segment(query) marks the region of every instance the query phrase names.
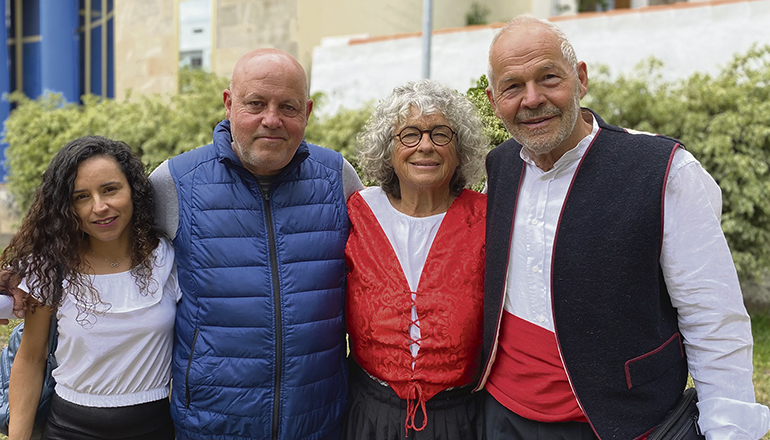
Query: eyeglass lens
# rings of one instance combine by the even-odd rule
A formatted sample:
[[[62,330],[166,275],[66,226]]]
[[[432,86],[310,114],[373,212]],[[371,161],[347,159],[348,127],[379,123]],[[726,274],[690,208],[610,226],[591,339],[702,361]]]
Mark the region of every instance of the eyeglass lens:
[[[423,133],[429,133],[430,138],[433,143],[438,146],[442,146],[448,144],[453,139],[453,132],[450,127],[444,125],[440,125],[428,130],[421,130],[415,127],[405,127],[399,134],[399,138],[402,144],[408,147],[416,146],[421,141]]]

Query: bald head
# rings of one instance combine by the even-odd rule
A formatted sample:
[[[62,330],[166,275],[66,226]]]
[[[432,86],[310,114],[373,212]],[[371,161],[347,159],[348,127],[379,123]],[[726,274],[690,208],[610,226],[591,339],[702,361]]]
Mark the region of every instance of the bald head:
[[[241,82],[249,76],[249,73],[253,71],[255,66],[262,65],[272,65],[281,69],[286,76],[287,80],[291,80],[295,81],[302,86],[300,91],[304,97],[308,97],[308,90],[307,77],[303,68],[296,59],[289,54],[281,50],[272,48],[261,48],[250,51],[239,58],[234,67],[230,85],[231,91]]]
[[[560,157],[592,131],[591,119],[581,118],[580,101],[587,91],[588,85],[587,67],[583,62],[572,64],[574,57],[571,47],[562,33],[543,21],[527,17],[514,20],[503,29],[493,43],[489,53],[490,79],[486,94],[497,116],[511,134],[524,148],[538,167],[545,171],[549,170]]]
[[[226,116],[229,121],[234,150],[244,167],[256,175],[274,175],[279,173],[291,160],[302,142],[313,102],[308,98],[307,78],[303,68],[291,55],[276,49],[258,49],[243,55],[234,67],[230,88],[223,93]]]
[[[546,20],[524,15],[520,15],[507,22],[498,32],[493,39],[489,48],[489,60],[487,76],[488,82],[491,87],[494,83],[494,72],[491,60],[497,44],[500,39],[515,38],[514,34],[518,31],[522,31],[534,28],[540,28],[545,30],[554,37],[555,44],[557,44],[565,60],[572,68],[576,72],[578,62],[573,47],[562,30],[552,23]]]

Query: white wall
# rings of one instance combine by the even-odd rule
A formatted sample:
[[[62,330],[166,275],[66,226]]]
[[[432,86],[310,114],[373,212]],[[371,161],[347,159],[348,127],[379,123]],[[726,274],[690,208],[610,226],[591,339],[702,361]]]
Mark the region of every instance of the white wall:
[[[685,3],[670,7],[652,7],[624,14],[604,15],[586,19],[560,20],[555,22],[569,37],[579,58],[590,64],[600,63],[608,65],[613,73],[629,72],[644,58],[654,56],[664,62],[664,78],[670,80],[686,78],[696,71],[715,74],[732,59],[735,53],[745,53],[754,43],[770,44],[770,1],[760,0],[710,5],[709,3]]]
[[[662,72],[665,80],[675,80],[687,77],[697,71],[713,74],[730,61],[735,53],[744,53],[753,43],[770,44],[770,0],[682,3],[671,6],[658,6],[632,10],[554,18],[554,22],[564,30],[575,48],[578,58],[587,62],[591,76],[591,67],[601,63],[609,66],[613,74],[630,72],[642,60],[654,55],[666,64]],[[390,39],[357,40],[358,44],[351,44],[346,38],[330,38],[314,49],[311,77],[311,92],[322,91],[327,95],[326,104],[317,109],[324,113],[334,113],[339,107],[356,108],[368,101],[381,99],[388,95],[394,87],[407,81],[419,79],[421,74],[421,41],[419,37],[399,38],[395,36]],[[488,46],[499,24],[482,27],[434,33],[431,72],[432,78],[464,92],[486,71]]]
[[[421,40],[417,38],[396,38],[383,41],[360,44],[349,44],[328,38],[314,50],[311,77],[311,93],[322,90],[327,98],[319,111],[334,113],[338,107],[357,108],[367,101],[386,97],[396,85],[421,78]],[[431,69],[431,77],[462,91],[467,90],[486,68],[487,46],[494,35],[494,29],[488,28],[470,32],[457,32],[435,35],[432,39],[433,47]]]

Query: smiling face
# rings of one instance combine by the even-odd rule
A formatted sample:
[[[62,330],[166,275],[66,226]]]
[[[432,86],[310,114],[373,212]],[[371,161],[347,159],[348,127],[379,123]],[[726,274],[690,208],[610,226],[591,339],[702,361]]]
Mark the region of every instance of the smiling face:
[[[72,198],[72,204],[76,214],[80,221],[80,229],[87,234],[93,247],[95,241],[106,243],[112,241],[116,245],[127,246],[130,238],[133,212],[132,192],[125,175],[118,164],[111,156],[95,156],[80,163],[77,170]]]
[[[264,49],[249,53],[240,59],[235,67],[230,89],[224,91],[224,100],[226,115],[230,122],[234,150],[245,168],[257,175],[276,175],[290,162],[302,141],[312,107],[312,101],[307,98],[307,81],[302,67],[286,53],[272,49]]]
[[[494,82],[487,90],[487,95],[496,115],[515,139],[533,155],[553,154],[558,157],[575,146],[585,135],[585,124],[579,124],[580,106],[579,102],[587,90],[587,76],[585,63],[579,62],[575,70],[563,57],[558,39],[549,29],[541,25],[531,25],[512,29],[498,39],[491,51],[489,59]]]
[[[410,192],[428,191],[439,192],[448,191],[450,182],[459,163],[456,151],[456,135],[447,145],[437,146],[432,142],[428,133],[423,133],[420,142],[411,148],[402,144],[396,136],[393,141],[393,153],[391,163],[398,178],[402,198],[408,196]],[[426,115],[420,115],[413,106],[410,115],[403,124],[395,128],[394,133],[398,133],[405,127],[415,127],[421,130],[430,130],[437,126],[443,125],[452,128],[442,113]]]

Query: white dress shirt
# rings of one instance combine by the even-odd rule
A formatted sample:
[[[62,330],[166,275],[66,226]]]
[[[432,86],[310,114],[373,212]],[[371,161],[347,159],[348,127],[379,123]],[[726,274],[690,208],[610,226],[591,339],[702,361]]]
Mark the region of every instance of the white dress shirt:
[[[663,241],[660,261],[667,289],[673,305],[678,311],[678,324],[684,340],[689,370],[699,396],[700,426],[707,439],[759,439],[770,429],[770,411],[766,406],[755,403],[752,375],[752,337],[749,317],[745,309],[738,279],[729,249],[721,229],[721,191],[714,180],[688,151],[681,149],[675,152],[665,191]],[[517,204],[506,282],[505,310],[523,319],[553,332],[554,328],[550,286],[552,254],[556,227],[568,189],[581,159],[599,130],[598,124],[594,118],[592,132],[558,160],[550,171],[542,171],[522,148],[521,157],[525,162],[525,171]]]

